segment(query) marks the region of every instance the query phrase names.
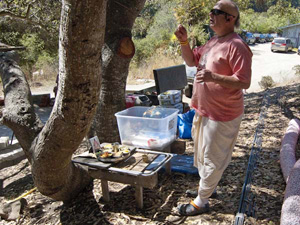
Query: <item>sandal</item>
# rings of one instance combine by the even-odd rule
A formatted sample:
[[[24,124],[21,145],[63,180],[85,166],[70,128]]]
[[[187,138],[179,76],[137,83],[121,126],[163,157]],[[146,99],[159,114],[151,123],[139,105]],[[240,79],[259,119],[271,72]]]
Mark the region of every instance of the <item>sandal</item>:
[[[180,215],[187,216],[192,216],[199,215],[205,213],[209,211],[209,206],[208,202],[204,207],[199,207],[192,201],[188,204],[183,204],[178,207],[178,208]]]

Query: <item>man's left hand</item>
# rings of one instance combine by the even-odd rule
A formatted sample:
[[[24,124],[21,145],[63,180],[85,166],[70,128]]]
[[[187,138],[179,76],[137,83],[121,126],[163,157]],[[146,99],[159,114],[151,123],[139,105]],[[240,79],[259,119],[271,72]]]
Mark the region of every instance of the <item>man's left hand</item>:
[[[198,83],[209,82],[213,81],[212,74],[212,72],[211,71],[206,69],[201,69],[203,70],[199,70],[196,74],[195,79],[196,77],[196,82]]]

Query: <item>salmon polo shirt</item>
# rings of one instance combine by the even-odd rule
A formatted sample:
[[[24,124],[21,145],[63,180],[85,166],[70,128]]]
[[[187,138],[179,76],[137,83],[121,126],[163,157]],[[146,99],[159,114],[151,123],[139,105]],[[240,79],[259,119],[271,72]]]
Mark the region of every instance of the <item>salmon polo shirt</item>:
[[[235,33],[231,33],[224,37],[218,37],[216,36],[211,39],[203,46],[197,47],[193,50],[194,58],[195,62],[197,62],[200,68],[209,70],[214,73],[227,76],[232,76],[243,82],[251,82],[251,76],[252,52],[246,43]],[[236,118],[242,114],[244,110],[244,102],[242,89],[227,88],[213,82],[197,83],[195,78],[193,89],[193,95],[191,105],[197,112],[199,115],[210,118],[211,120],[220,121],[230,121]]]

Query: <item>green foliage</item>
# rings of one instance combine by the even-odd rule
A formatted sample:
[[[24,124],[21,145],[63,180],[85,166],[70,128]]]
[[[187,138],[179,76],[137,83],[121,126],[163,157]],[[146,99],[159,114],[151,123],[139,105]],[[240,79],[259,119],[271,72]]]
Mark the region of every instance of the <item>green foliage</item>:
[[[42,69],[45,67],[57,67],[57,63],[58,61],[57,57],[57,53],[51,55],[51,51],[47,51],[47,49],[45,49],[45,45],[43,40],[36,34],[24,34],[21,40],[20,41],[22,45],[26,47],[26,50],[20,52],[21,60],[21,64],[24,68],[25,71],[27,71],[29,76],[26,78],[31,79],[31,75],[34,70]]]
[[[286,4],[280,5],[282,4],[276,4],[268,9],[268,12],[267,10],[269,20],[273,21],[273,23],[279,27],[281,26],[285,26],[291,24],[299,23],[300,21],[300,12],[299,8],[294,8],[289,5],[284,5]]]
[[[173,10],[169,10],[175,5],[171,3],[166,3],[161,9],[161,10],[156,13],[153,19],[153,22],[151,27],[149,27],[148,32],[149,32],[149,36],[154,37],[159,40],[163,41],[167,40],[168,41],[171,37],[177,26],[177,22],[174,16]]]
[[[5,10],[6,14],[5,18],[0,16],[0,42],[14,46],[18,46],[22,45],[26,47],[26,50],[19,52],[21,61],[20,60],[20,65],[27,76],[27,79],[31,79],[31,75],[34,70],[43,69],[43,71],[50,71],[50,73],[57,73],[58,63],[58,39],[61,5],[61,1],[53,0],[11,0],[7,1],[0,1],[0,12]]]
[[[234,2],[238,5],[240,13],[242,11],[244,11],[250,8],[251,4],[251,1],[249,0],[237,0]]]
[[[5,32],[1,33],[0,40],[1,40],[0,42],[4,43],[8,45],[16,46],[19,41],[19,35],[21,35],[17,32],[16,32],[10,31],[12,32]]]
[[[177,26],[176,20],[173,13],[172,8],[174,7],[174,3],[170,1],[166,1],[164,5],[163,4],[158,12],[153,16],[151,25],[145,30],[141,32],[141,30],[137,31],[137,27],[135,27],[133,34],[137,34],[134,39],[136,51],[133,61],[136,65],[140,64],[155,53],[158,48],[163,48],[167,49],[170,42],[173,34]],[[148,35],[141,39],[145,34],[149,34]],[[137,21],[142,25],[141,24],[141,20]],[[152,10],[147,10],[150,11]]]
[[[57,66],[58,62],[58,55],[56,56],[51,56],[48,52],[44,51],[42,51],[41,54],[39,54],[37,61],[35,64],[35,67],[38,69],[42,69],[44,67],[49,65],[50,66]]]
[[[259,13],[255,12],[251,9],[241,13],[241,29],[243,29],[252,32],[266,33],[270,33],[274,32],[275,28],[269,24],[275,23],[274,22],[276,21],[270,21],[266,13]]]
[[[22,25],[16,23],[18,22],[14,21],[13,21],[9,19],[5,20],[4,19],[0,17],[0,42],[2,42],[2,43],[14,46],[18,46],[21,45],[20,40],[22,37],[22,33],[25,33],[25,26],[23,30]]]
[[[192,44],[192,46],[199,46],[205,44],[209,38],[209,34],[205,32],[204,27],[202,26],[194,26],[189,28],[190,32],[190,44]]]
[[[160,42],[154,37],[147,37],[143,39],[138,39],[134,41],[136,50],[135,55],[132,61],[137,65],[144,63],[142,62],[146,63],[146,59],[152,56],[152,55],[155,51],[160,45]]]
[[[37,34],[24,34],[21,40],[21,44],[26,47],[26,51],[21,52],[22,59],[26,61],[28,63],[33,65],[37,60],[40,54],[42,54],[43,48],[44,50],[44,44],[43,40],[40,39]]]
[[[208,22],[209,17],[208,16],[210,8],[215,4],[207,0],[200,1],[196,0],[186,1],[181,0],[173,1],[167,1],[165,0],[161,2],[155,1],[149,1],[146,5],[146,10],[143,11],[144,18],[138,18],[134,27],[133,32],[135,42],[136,52],[133,62],[134,64],[138,65],[149,58],[160,48],[164,49],[164,54],[174,55],[178,55],[179,45],[174,33],[178,24],[181,23],[185,25],[189,33],[189,39],[192,45],[196,45],[203,44],[207,41],[208,35],[204,32],[203,25]],[[198,8],[203,4],[209,6],[203,8],[207,11],[205,12]],[[191,8],[191,12],[187,10]],[[201,22],[197,22],[199,18]],[[156,7],[154,3],[158,4]],[[152,13],[156,13],[153,16]],[[148,24],[145,22],[148,21]]]
[[[199,23],[206,24],[208,24],[209,20],[209,13],[218,0],[187,0],[189,1],[183,0],[176,0],[177,5],[175,10],[178,23],[184,24],[190,26],[199,25]],[[250,4],[250,0],[237,0],[235,1],[241,11],[248,9]]]
[[[291,24],[300,23],[300,13],[299,9],[294,8],[289,5],[287,7],[278,3],[270,7],[267,12],[258,13],[251,9],[246,10],[241,12],[241,29],[246,30],[251,32],[268,33],[280,32],[279,28]]]
[[[161,7],[161,5],[158,0],[154,1],[153,0],[151,1],[147,0],[145,4],[143,9],[140,14],[136,19],[132,30],[132,34],[134,38],[145,38],[148,30],[152,24],[154,20],[154,17],[157,12]]]
[[[192,26],[196,25],[200,23],[204,24],[208,24],[209,20],[209,12],[213,6],[214,6],[217,1],[217,0],[212,1],[208,0],[191,0],[187,1],[183,0],[176,0],[177,6],[175,10],[176,12],[176,16],[178,23],[184,24],[186,26]]]
[[[213,1],[205,0],[190,0],[192,1],[177,0],[177,6],[175,10],[176,14],[175,13],[178,24],[183,24],[188,31],[189,39],[190,43],[192,46],[204,44],[208,40],[208,36],[204,30],[204,26],[209,23],[209,13],[217,1],[217,0]]]
[[[5,18],[9,18],[14,20],[21,21],[30,25],[29,29],[35,28],[36,29],[43,29],[49,33],[57,32],[60,18],[61,1],[53,0],[38,0],[40,1],[32,0],[11,0],[9,1],[0,1],[0,9],[4,9],[3,11],[7,13]]]
[[[258,82],[259,86],[263,89],[271,88],[271,87],[275,86],[275,82],[273,80],[271,76],[263,76],[260,82]]]
[[[136,18],[132,31],[132,36],[135,38],[145,38],[147,34],[147,29],[148,29],[150,24],[151,24],[150,20],[148,20],[142,17],[137,17],[139,18]]]
[[[265,12],[271,7],[275,5],[278,5],[283,11],[285,7],[286,8],[290,7],[297,8],[300,6],[300,4],[299,0],[251,0],[250,3],[251,8],[256,12]]]

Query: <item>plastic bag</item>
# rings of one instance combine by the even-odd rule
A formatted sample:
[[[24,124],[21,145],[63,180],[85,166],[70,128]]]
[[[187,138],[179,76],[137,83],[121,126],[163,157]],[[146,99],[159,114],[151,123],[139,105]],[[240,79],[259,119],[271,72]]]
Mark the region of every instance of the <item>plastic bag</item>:
[[[195,114],[195,110],[193,109],[183,114],[178,114],[178,117],[177,126],[179,134],[179,138],[184,139],[190,139],[192,138],[191,133],[192,126],[193,120]]]

